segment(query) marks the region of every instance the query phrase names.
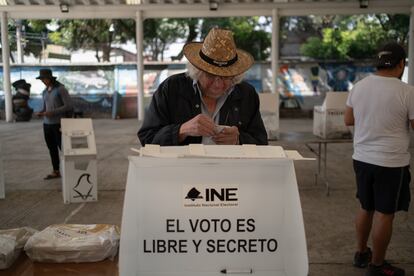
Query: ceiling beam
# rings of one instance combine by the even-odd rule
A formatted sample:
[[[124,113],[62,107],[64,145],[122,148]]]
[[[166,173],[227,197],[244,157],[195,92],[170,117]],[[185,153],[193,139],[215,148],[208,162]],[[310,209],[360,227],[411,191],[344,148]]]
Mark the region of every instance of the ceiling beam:
[[[278,8],[280,16],[297,16],[316,15],[339,14],[344,15],[378,13],[401,13],[405,14],[409,13],[413,4],[410,0],[379,0],[375,1],[371,0],[368,8],[360,9],[358,1],[350,2],[300,2],[278,3],[229,3],[221,2],[217,11],[209,11],[209,4],[145,4],[129,6],[130,5],[72,5],[68,13],[61,13],[59,7],[54,5],[36,5],[0,6],[0,12],[4,11],[8,12],[9,18],[30,19],[50,19],[52,14],[54,18],[74,19],[89,18],[89,19],[102,18],[134,18],[137,11],[143,11],[144,18],[164,18],[213,17],[242,16],[271,16],[272,9]],[[104,2],[104,0],[92,0],[94,1],[100,3]],[[26,4],[30,0],[24,0]]]

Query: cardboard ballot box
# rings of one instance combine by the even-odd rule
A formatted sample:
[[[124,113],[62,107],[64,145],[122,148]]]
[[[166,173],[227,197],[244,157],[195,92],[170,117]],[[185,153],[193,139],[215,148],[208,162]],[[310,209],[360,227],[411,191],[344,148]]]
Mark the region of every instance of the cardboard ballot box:
[[[314,106],[313,129],[313,134],[319,137],[326,139],[349,138],[352,136],[349,128],[345,125],[344,120],[344,116],[346,105],[346,101],[348,96],[348,92],[327,92],[326,97],[322,106]]]
[[[4,156],[2,152],[2,144],[0,140],[0,199],[6,198],[5,197],[5,182],[4,175],[3,160],[3,156]]]
[[[292,159],[286,158],[291,155],[280,147],[260,146],[213,146],[191,145],[187,147],[147,147],[140,154],[153,156],[129,157],[129,167],[123,212],[119,267],[121,276],[197,276],[216,276],[233,273],[262,276],[304,276],[308,274],[308,260],[303,220],[295,173]]]
[[[259,93],[260,105],[260,111],[267,133],[269,139],[273,139],[278,138],[279,128],[279,116],[278,99],[279,95],[274,93]]]
[[[97,200],[97,153],[94,133],[91,119],[61,119],[62,135],[62,148],[63,152],[62,163],[62,171],[63,177],[62,179],[64,203],[88,202]]]

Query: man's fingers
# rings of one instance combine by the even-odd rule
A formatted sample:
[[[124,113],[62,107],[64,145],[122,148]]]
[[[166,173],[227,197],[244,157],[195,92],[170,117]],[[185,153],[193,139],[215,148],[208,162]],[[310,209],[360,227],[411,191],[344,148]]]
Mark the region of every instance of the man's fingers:
[[[229,135],[232,134],[237,134],[237,135],[239,134],[238,129],[237,127],[233,126],[231,127],[225,127],[221,133]]]
[[[213,120],[210,118],[204,115],[205,116],[200,117],[199,122],[201,124],[206,127],[213,129],[215,128],[215,124]]]
[[[198,127],[198,131],[201,136],[213,136],[215,135],[214,128],[208,127],[210,126],[203,125],[199,125]]]
[[[219,138],[213,137],[213,140],[216,144],[227,145],[235,144],[235,139],[230,137],[225,137]]]

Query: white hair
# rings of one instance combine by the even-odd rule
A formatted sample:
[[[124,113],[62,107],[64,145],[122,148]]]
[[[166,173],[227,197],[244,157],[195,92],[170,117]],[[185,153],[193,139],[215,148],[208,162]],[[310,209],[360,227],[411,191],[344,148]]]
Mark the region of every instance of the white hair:
[[[188,61],[186,65],[187,71],[187,75],[192,79],[196,81],[198,81],[201,75],[204,71],[199,69],[189,62]],[[242,73],[233,77],[232,81],[233,85],[239,84],[244,78],[245,74],[246,73]]]

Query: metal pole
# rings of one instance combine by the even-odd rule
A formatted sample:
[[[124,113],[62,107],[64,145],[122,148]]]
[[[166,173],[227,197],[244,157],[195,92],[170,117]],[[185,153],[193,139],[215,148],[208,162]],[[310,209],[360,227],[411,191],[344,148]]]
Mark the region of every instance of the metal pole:
[[[272,61],[271,60],[272,80],[272,86],[271,93],[276,93],[278,96],[277,78],[279,70],[279,40],[280,26],[278,10],[273,8],[272,13],[272,34],[271,49],[272,49],[271,53],[271,57]],[[278,131],[279,127],[279,97],[276,97],[277,102],[276,107],[276,112],[277,116],[276,128]]]
[[[8,37],[8,20],[6,12],[1,12],[1,32],[2,50],[3,72],[3,87],[5,99],[5,112],[6,122],[12,122],[13,119],[12,104],[11,83],[10,78],[10,51]]]
[[[138,11],[136,14],[136,36],[137,58],[137,106],[138,120],[142,121],[144,118],[144,90],[143,92],[144,87],[143,80],[144,71],[143,60],[143,20],[142,11]]]
[[[414,85],[414,7],[412,7],[411,10],[410,20],[409,31],[409,40],[408,59],[408,84],[410,85]]]
[[[4,177],[3,162],[2,145],[1,139],[0,141],[0,199],[4,199],[5,197],[5,184]]]
[[[17,19],[16,21],[15,19],[16,29],[16,39],[17,57],[17,62],[21,64],[22,63],[24,62],[24,54],[22,44],[22,21],[21,19]]]

